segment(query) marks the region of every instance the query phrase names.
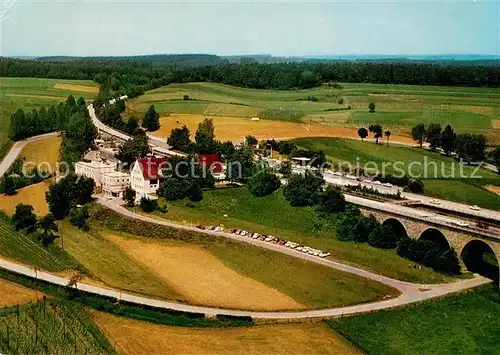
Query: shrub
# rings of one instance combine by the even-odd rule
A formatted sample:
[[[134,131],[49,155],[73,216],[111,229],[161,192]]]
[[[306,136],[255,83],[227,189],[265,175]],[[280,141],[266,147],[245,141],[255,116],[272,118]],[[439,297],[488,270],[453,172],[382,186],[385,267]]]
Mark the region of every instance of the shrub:
[[[141,209],[145,212],[150,213],[155,211],[158,205],[158,204],[157,200],[153,200],[148,198],[144,196],[145,197],[142,197],[140,201],[140,205]]]
[[[379,226],[379,224],[375,217],[371,215],[367,217],[360,214],[344,213],[342,217],[337,224],[337,231],[340,241],[348,241],[360,243],[366,242],[370,233]],[[355,212],[357,210],[352,210]]]
[[[407,187],[409,192],[416,193],[423,193],[424,191],[424,182],[419,179],[413,179],[413,178],[409,180]]]
[[[250,178],[247,185],[249,190],[254,196],[261,197],[269,195],[278,189],[281,185],[280,179],[274,174],[270,170],[266,169],[258,173]]]
[[[368,243],[372,246],[378,248],[387,249],[391,249],[396,248],[399,238],[392,227],[385,225],[380,225],[371,231],[368,237]]]
[[[72,225],[86,231],[90,229],[87,221],[89,217],[89,214],[87,206],[82,206],[84,207],[75,207],[70,210],[69,215],[69,220]]]
[[[283,191],[286,200],[289,201],[292,206],[312,206],[317,203],[319,194],[323,185],[323,179],[320,177],[310,172],[306,172],[304,176],[296,174],[292,175],[289,180]]]
[[[340,189],[332,186],[328,186],[325,191],[320,193],[319,195],[317,209],[318,212],[329,213],[339,213],[344,211],[346,206],[345,198]]]
[[[16,230],[26,229],[28,232],[32,232],[36,229],[37,219],[36,215],[35,215],[33,206],[25,204],[18,204],[16,207],[15,212],[12,217],[12,222]]]

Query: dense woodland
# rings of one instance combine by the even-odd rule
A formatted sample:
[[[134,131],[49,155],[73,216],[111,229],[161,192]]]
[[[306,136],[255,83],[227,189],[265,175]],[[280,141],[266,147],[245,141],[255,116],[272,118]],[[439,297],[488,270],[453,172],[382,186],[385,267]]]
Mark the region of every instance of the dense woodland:
[[[216,56],[202,55],[184,55],[178,56],[110,57],[82,58],[71,58],[57,57],[28,60],[0,58],[0,75],[11,77],[34,77],[93,80],[101,84],[106,84],[111,91],[116,91],[134,97],[147,90],[172,83],[177,83],[207,81],[244,87],[266,89],[282,89],[311,88],[323,83],[340,82],[398,84],[500,87],[500,65],[469,63],[381,61],[339,61],[319,62],[311,61],[265,64],[252,63],[244,64],[227,64],[226,60]]]

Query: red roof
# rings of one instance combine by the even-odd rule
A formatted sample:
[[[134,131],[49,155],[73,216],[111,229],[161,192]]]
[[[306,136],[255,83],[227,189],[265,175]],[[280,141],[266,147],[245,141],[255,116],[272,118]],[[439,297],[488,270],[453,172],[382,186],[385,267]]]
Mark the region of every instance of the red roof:
[[[199,154],[198,157],[199,163],[203,166],[208,166],[211,170],[212,173],[221,173],[223,169],[223,166],[220,157],[216,154]]]
[[[148,180],[155,179],[160,179],[163,177],[159,173],[160,170],[166,168],[167,158],[143,158],[137,159],[137,163],[138,163],[141,169],[144,179]]]

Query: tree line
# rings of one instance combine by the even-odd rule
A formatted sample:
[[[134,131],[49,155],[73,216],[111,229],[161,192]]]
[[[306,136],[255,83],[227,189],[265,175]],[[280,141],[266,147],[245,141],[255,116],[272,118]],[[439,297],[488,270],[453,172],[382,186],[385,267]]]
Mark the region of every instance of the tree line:
[[[35,77],[88,80],[93,80],[102,85],[106,84],[109,89],[133,97],[145,91],[172,83],[180,83],[202,81],[219,83],[244,87],[266,89],[280,89],[311,88],[324,83],[335,82],[431,85],[500,87],[500,66],[465,63],[451,65],[437,62],[410,62],[333,61],[324,63],[317,63],[309,61],[267,64],[252,63],[248,64],[226,64],[215,61],[209,65],[202,61],[197,65],[184,65],[182,60],[174,62],[166,60],[154,60],[149,57],[129,57],[127,58],[81,58],[70,60],[26,60],[7,58],[0,58],[0,70],[2,76],[19,77]]]
[[[66,101],[49,107],[43,107],[38,110],[34,109],[31,111],[26,112],[21,108],[11,114],[9,137],[13,140],[20,140],[29,137],[45,133],[63,130],[66,126],[71,115],[81,110],[86,110],[86,103],[82,96],[76,101],[72,95],[69,95]]]

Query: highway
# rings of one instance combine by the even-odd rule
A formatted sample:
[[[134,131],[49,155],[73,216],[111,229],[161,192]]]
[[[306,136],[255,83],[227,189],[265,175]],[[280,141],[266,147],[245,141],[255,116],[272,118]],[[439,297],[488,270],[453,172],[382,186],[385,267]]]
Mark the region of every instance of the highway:
[[[87,105],[87,109],[94,125],[98,130],[103,132],[122,141],[132,139],[132,137],[120,131],[106,125],[100,121],[96,114],[94,109],[93,104]],[[147,133],[148,137],[148,142],[151,148],[154,148],[158,152],[170,156],[186,156],[186,154],[172,150],[170,146],[167,144],[166,140]]]

